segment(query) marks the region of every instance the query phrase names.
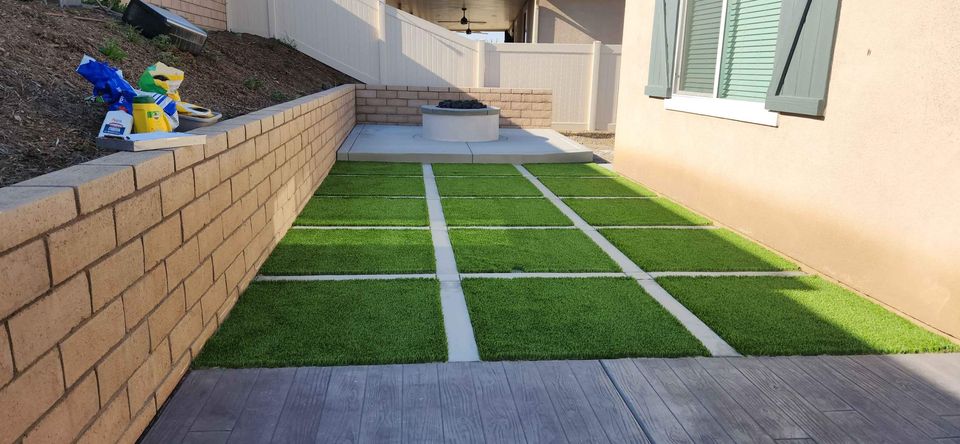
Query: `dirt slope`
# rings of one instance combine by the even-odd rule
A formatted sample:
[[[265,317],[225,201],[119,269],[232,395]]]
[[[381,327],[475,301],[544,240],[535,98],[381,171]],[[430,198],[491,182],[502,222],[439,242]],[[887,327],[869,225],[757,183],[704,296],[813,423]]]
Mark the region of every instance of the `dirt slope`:
[[[126,54],[124,61],[110,63],[122,69],[128,81],[138,78],[149,64],[162,61],[185,71],[186,77],[181,89],[184,100],[218,110],[228,118],[346,83],[353,83],[353,79],[277,41],[251,35],[222,32],[211,33],[201,55],[196,56],[149,41],[121,26],[117,18],[95,8],[65,9],[41,1],[1,0],[0,5],[0,91],[0,187],[108,154],[96,148],[94,140],[105,112],[105,105],[84,101],[93,87],[74,71],[84,53],[105,61],[98,49],[112,39]]]

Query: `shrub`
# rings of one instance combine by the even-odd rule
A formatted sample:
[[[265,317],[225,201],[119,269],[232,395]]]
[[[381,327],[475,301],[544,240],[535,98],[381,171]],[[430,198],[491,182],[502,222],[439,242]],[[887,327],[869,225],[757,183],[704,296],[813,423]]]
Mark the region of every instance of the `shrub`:
[[[117,62],[121,62],[126,59],[127,55],[123,49],[119,45],[115,39],[109,39],[104,41],[99,48],[99,52],[105,56],[109,61],[117,63]]]
[[[263,84],[263,82],[255,76],[253,76],[248,78],[243,81],[243,86],[251,90],[257,90],[261,88]]]
[[[287,95],[280,91],[273,91],[270,96],[271,99],[276,102],[285,102],[289,100],[289,98]]]
[[[168,35],[162,34],[151,39],[151,43],[160,51],[170,51],[174,47],[172,39]]]

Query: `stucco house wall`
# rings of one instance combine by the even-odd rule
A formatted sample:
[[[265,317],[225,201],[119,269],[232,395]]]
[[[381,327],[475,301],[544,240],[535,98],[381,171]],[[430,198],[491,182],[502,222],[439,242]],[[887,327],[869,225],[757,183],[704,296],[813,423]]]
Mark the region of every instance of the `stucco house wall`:
[[[930,0],[921,7],[907,7],[897,0],[844,1],[841,5],[825,118],[779,115],[779,127],[769,127],[663,109],[664,101],[643,95],[648,72],[654,1],[644,0],[626,3],[615,166],[618,171],[786,255],[817,271],[925,324],[960,338],[960,89],[953,81],[960,69],[960,4],[954,0]]]

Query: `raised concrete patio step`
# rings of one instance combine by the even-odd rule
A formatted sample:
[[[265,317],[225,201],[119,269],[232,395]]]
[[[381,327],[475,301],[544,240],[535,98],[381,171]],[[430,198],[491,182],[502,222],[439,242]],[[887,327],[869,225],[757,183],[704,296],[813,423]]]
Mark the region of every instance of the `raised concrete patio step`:
[[[358,124],[337,152],[337,160],[397,162],[438,163],[565,163],[590,162],[593,157],[592,151],[552,129],[501,129],[501,136],[499,141],[478,143],[432,141],[421,137],[419,126],[380,125]]]

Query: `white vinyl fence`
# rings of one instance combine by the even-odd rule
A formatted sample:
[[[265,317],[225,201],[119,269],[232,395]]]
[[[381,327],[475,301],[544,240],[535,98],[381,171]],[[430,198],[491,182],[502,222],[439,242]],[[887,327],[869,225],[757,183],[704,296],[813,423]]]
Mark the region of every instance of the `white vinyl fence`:
[[[437,25],[386,5],[382,0],[228,0],[228,25],[230,30],[278,38],[294,43],[297,49],[365,83],[398,85],[526,88],[544,88],[553,90],[553,119],[555,128],[565,130],[613,130],[615,123],[621,49],[619,45],[587,44],[537,44],[515,43],[491,44],[471,40]]]

